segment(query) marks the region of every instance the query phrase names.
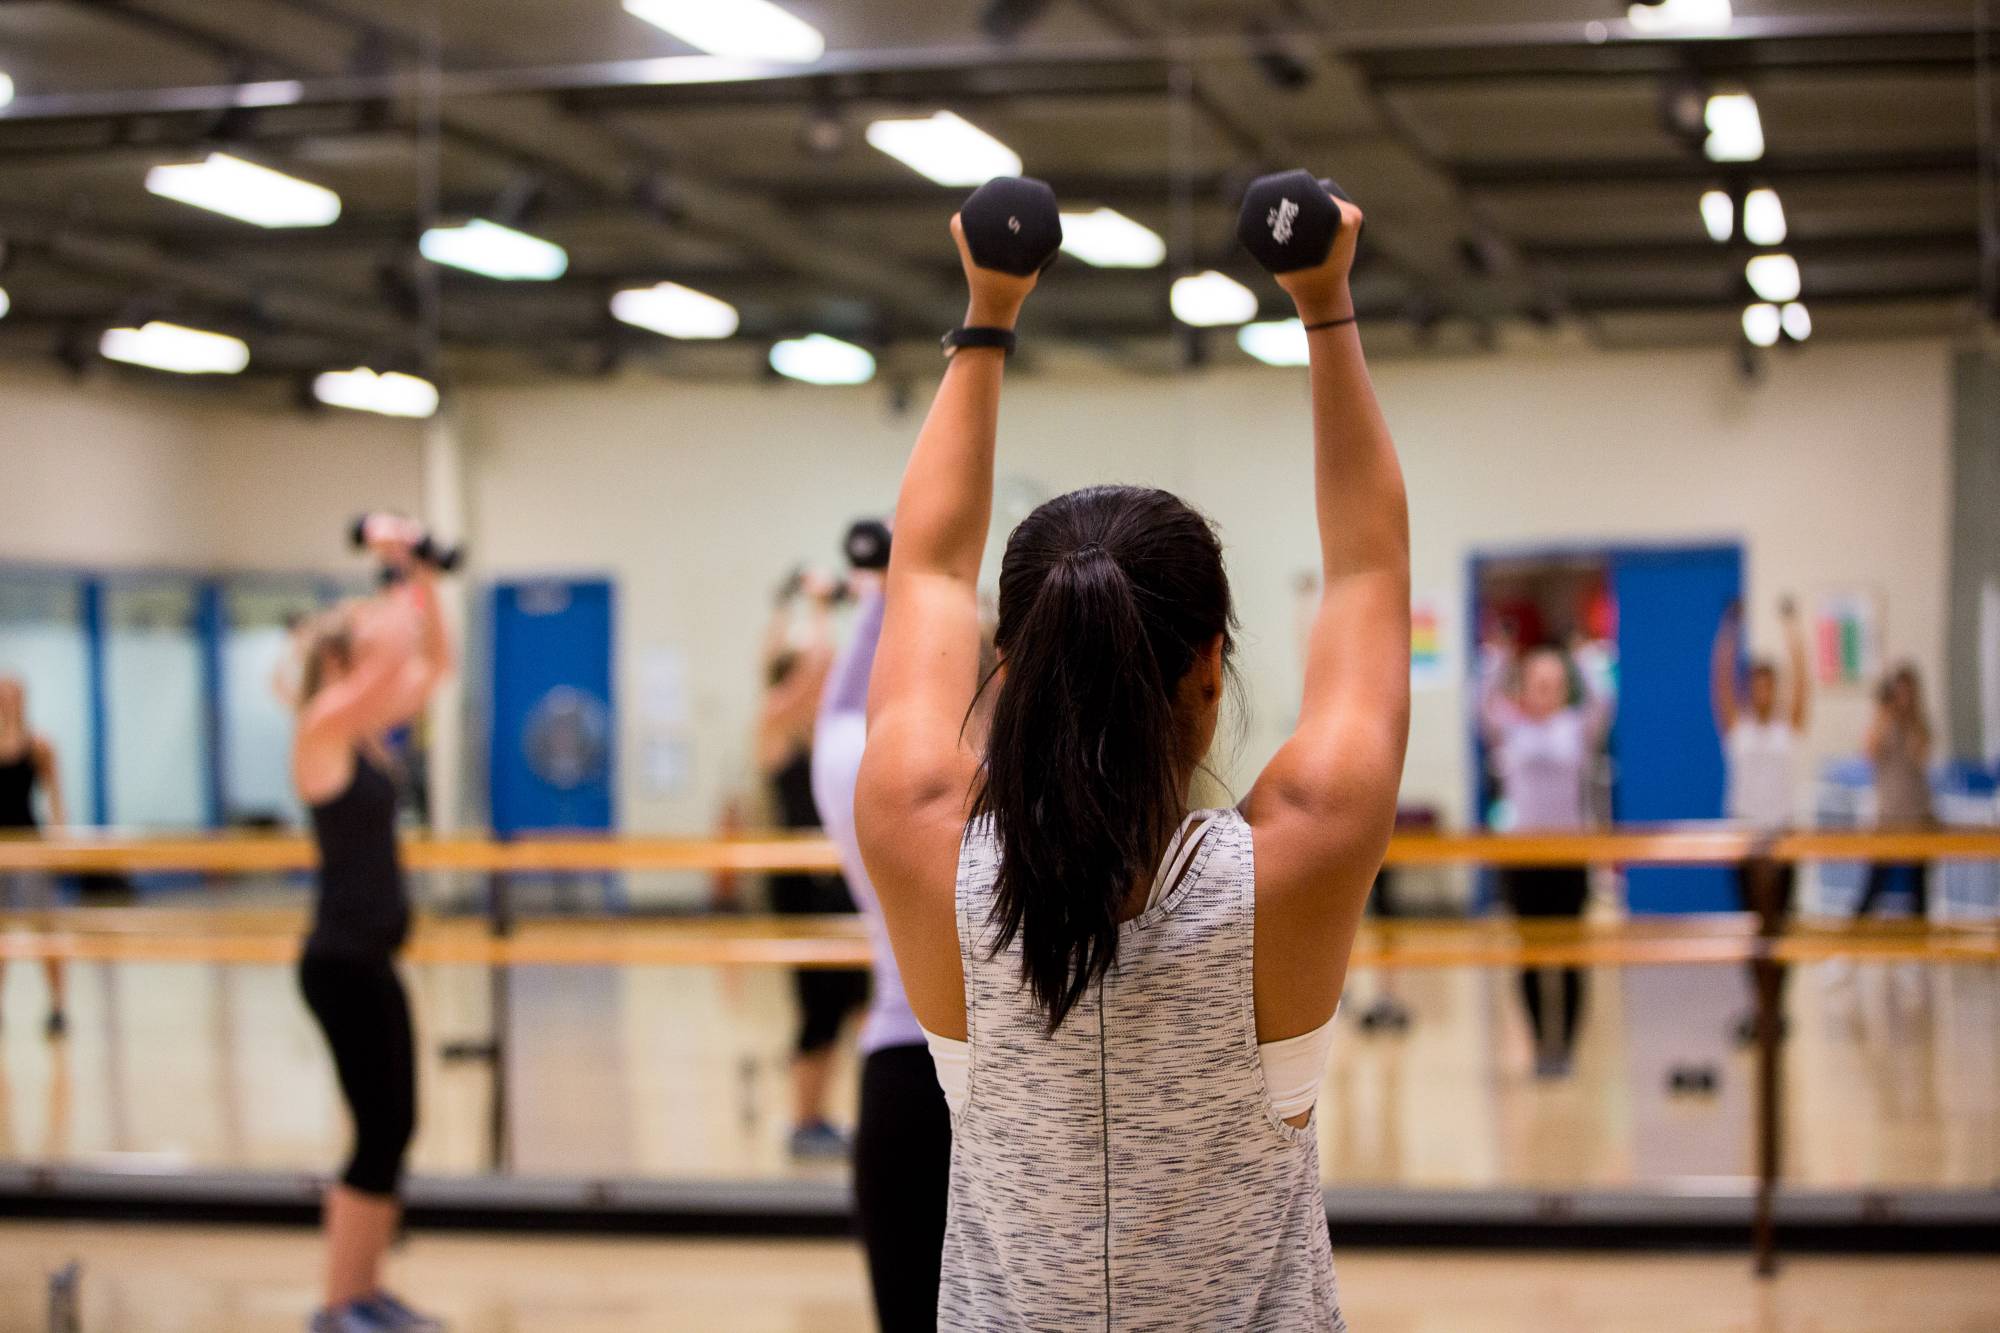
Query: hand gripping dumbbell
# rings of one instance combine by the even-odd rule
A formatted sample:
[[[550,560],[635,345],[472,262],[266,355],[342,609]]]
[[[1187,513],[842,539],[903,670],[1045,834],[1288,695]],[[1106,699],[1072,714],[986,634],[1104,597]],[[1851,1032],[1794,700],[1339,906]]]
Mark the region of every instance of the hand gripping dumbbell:
[[[405,543],[414,559],[442,573],[453,572],[462,562],[464,551],[463,546],[448,546],[440,543],[418,523],[405,517],[389,513],[372,513],[359,516],[351,524],[349,532],[350,544],[357,549],[365,549],[376,541],[393,540]]]
[[[1334,198],[1353,202],[1333,180],[1317,178],[1301,169],[1259,177],[1247,189],[1238,221],[1238,239],[1267,272],[1282,274],[1311,268],[1327,261],[1344,221]]]
[[[962,205],[958,214],[969,252],[976,266],[1020,277],[1038,274],[1057,258],[1063,237],[1059,208],[1053,189],[1041,180],[1022,177],[998,177],[979,187]]]

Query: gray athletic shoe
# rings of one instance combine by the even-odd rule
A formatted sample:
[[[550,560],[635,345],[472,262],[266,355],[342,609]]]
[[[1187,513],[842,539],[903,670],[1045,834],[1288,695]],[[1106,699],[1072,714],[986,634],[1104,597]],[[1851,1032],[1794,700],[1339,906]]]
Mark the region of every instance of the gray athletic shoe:
[[[395,1333],[445,1333],[446,1325],[441,1319],[415,1311],[391,1293],[383,1290],[359,1304],[378,1320],[380,1327]]]
[[[308,1333],[390,1333],[391,1326],[383,1322],[362,1302],[351,1302],[340,1307],[323,1309],[312,1316],[308,1324]]]
[[[794,1159],[821,1160],[843,1158],[849,1155],[850,1144],[846,1136],[838,1129],[822,1119],[796,1128],[790,1136],[789,1149]]]

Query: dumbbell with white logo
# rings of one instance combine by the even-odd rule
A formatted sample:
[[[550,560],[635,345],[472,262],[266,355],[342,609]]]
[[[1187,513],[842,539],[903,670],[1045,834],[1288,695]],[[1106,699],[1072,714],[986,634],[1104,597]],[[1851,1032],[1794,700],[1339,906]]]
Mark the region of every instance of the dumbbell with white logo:
[[[1341,227],[1341,214],[1332,197],[1349,198],[1332,180],[1319,179],[1303,169],[1263,176],[1252,183],[1245,195],[1238,225],[1238,238],[1263,267],[1276,275],[1306,269],[1326,262]]]

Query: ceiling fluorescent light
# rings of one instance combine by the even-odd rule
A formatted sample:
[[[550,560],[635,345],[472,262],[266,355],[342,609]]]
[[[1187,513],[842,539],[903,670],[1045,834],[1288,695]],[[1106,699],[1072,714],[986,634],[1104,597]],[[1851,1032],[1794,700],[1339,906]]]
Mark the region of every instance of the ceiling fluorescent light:
[[[1781,328],[1781,315],[1776,305],[1764,303],[1747,306],[1742,314],[1742,325],[1745,336],[1753,345],[1766,348],[1774,346],[1779,339]]]
[[[773,369],[786,377],[817,385],[854,385],[867,382],[875,374],[875,358],[862,347],[823,334],[815,333],[804,337],[780,341],[770,349],[769,362]]]
[[[1729,30],[1733,17],[1731,0],[1656,0],[1652,3],[1633,3],[1626,12],[1633,30],[1640,35],[1721,35]]]
[[[696,49],[721,57],[803,64],[819,60],[825,52],[825,40],[819,30],[768,0],[624,0],[624,10]]]
[[[1062,250],[1090,265],[1111,268],[1153,268],[1164,262],[1167,250],[1163,239],[1149,228],[1110,208],[1101,207],[1091,212],[1066,212],[1061,215],[1063,235]]]
[[[14,100],[15,92],[15,85],[11,76],[5,73],[0,73],[0,108],[8,105]]]
[[[100,354],[108,359],[174,373],[193,374],[238,374],[246,368],[250,357],[246,342],[231,336],[153,320],[140,328],[114,328],[106,330],[100,341]]]
[[[1753,290],[1762,301],[1781,303],[1795,300],[1801,292],[1801,275],[1795,259],[1788,254],[1756,255],[1746,263],[1746,277]]]
[[[1812,335],[1812,321],[1806,306],[1796,301],[1785,305],[1781,311],[1783,328],[1786,335],[1796,342],[1803,342]]]
[[[1735,206],[1729,194],[1719,188],[1705,192],[1700,198],[1700,211],[1707,234],[1717,243],[1726,243],[1733,237]]]
[[[266,228],[312,227],[329,225],[341,215],[341,200],[334,191],[225,153],[212,152],[202,162],[153,166],[146,175],[146,187],[151,193]]]
[[[235,107],[256,108],[294,105],[303,100],[305,93],[304,85],[300,80],[284,79],[240,84],[235,87],[232,102]]]
[[[313,391],[317,401],[330,406],[397,417],[424,419],[434,415],[439,405],[439,392],[433,383],[420,377],[399,372],[378,373],[362,366],[351,370],[325,372],[314,378]]]
[[[498,279],[546,281],[560,277],[567,270],[568,256],[559,245],[483,219],[473,219],[458,227],[433,227],[422,234],[418,248],[425,259]]]
[[[672,282],[661,282],[651,287],[623,290],[614,294],[610,303],[611,314],[619,320],[669,337],[681,339],[721,339],[733,335],[739,327],[739,316],[735,307],[719,299]]]
[[[0,318],[4,318],[11,310],[11,298],[9,294],[4,288],[0,288]]]
[[[1284,367],[1303,366],[1309,364],[1309,341],[1301,320],[1293,319],[1246,324],[1238,332],[1237,341],[1240,348],[1247,354],[1268,365]]]
[[[950,111],[940,111],[927,118],[874,120],[866,129],[866,139],[873,147],[899,160],[936,183],[949,186],[979,186],[996,177],[1020,175],[1023,159],[1004,144]]]
[[[1782,204],[1774,189],[1760,188],[1751,191],[1745,198],[1743,227],[1746,239],[1757,246],[1778,246],[1786,240],[1787,224]]]
[[[1708,133],[1703,149],[1710,160],[1721,162],[1753,161],[1763,157],[1765,145],[1760,116],[1754,99],[1748,92],[1711,95],[1705,105],[1704,122]]]
[[[1201,327],[1242,324],[1254,319],[1258,311],[1258,298],[1246,287],[1218,271],[1210,270],[1199,274],[1184,276],[1174,283],[1171,290],[1170,303],[1173,314],[1184,323]]]

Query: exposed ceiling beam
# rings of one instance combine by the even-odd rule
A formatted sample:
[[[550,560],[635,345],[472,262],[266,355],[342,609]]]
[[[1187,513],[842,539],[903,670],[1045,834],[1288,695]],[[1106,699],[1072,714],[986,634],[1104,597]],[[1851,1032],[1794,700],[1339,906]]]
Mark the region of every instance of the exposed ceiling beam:
[[[1572,308],[1580,314],[1633,313],[1671,314],[1696,312],[1741,313],[1745,301],[1733,298],[1723,299],[1693,295],[1675,296],[1635,293],[1578,294],[1572,299]],[[1975,304],[1973,294],[1960,285],[1930,283],[1899,285],[1839,292],[1807,293],[1802,299],[1809,308],[1830,307],[1855,307],[1913,302],[1964,301],[1969,313]]]
[[[1971,231],[1929,232],[1810,237],[1792,236],[1779,248],[1801,260],[1840,261],[1922,258],[1926,260],[1977,260],[1978,240]],[[1697,239],[1612,242],[1574,242],[1526,241],[1521,248],[1535,258],[1566,264],[1645,264],[1695,262],[1738,265],[1756,249]]]
[[[1057,44],[979,42],[907,48],[832,51],[810,65],[684,56],[533,66],[448,68],[431,77],[412,69],[177,87],[79,92],[21,93],[0,115],[0,120],[37,120],[418,98],[431,88],[447,99],[644,87],[717,85],[872,74],[956,71],[998,79],[1007,71],[1137,63],[1159,66],[1181,61],[1240,60],[1261,40],[1287,52],[1381,59],[1384,53],[1410,50],[1409,30],[1293,28],[1266,31],[1253,40],[1239,30],[1178,36],[1145,34]],[[1726,38],[1705,39],[1703,49],[1764,42],[1841,37],[1865,41],[1961,35],[1970,31],[1968,13],[1739,18]],[[1426,33],[1426,52],[1492,53],[1525,47],[1593,48],[1581,24],[1557,23],[1432,30]],[[1661,45],[1633,39],[1628,23],[1614,19],[1605,25],[1610,50]]]
[[[1936,149],[1883,152],[1775,154],[1747,163],[1713,163],[1697,155],[1619,159],[1580,158],[1486,159],[1457,158],[1452,160],[1453,173],[1470,189],[1591,187],[1613,184],[1674,182],[1698,186],[1737,177],[1769,182],[1823,178],[1968,175],[1978,172],[1978,151],[1967,149]]]
[[[249,318],[320,334],[368,349],[378,347],[407,357],[422,358],[426,344],[416,327],[387,310],[313,288],[291,279],[275,284],[249,278],[228,266],[193,262],[171,255],[144,240],[100,235],[71,225],[39,235],[32,228],[8,227],[11,240],[57,263],[95,276],[116,278],[134,284],[141,292],[182,296],[240,312]]]
[[[1886,30],[1862,35],[1780,38],[1753,41],[1700,38],[1594,44],[1570,42],[1503,47],[1435,45],[1420,40],[1401,47],[1379,47],[1355,52],[1355,57],[1380,86],[1396,88],[1490,82],[1567,82],[1654,77],[1691,72],[1747,78],[1768,74],[1846,70],[1964,73],[1975,58],[1975,39],[1970,22],[1948,29]]]

